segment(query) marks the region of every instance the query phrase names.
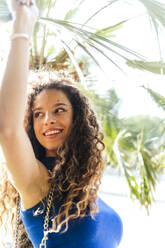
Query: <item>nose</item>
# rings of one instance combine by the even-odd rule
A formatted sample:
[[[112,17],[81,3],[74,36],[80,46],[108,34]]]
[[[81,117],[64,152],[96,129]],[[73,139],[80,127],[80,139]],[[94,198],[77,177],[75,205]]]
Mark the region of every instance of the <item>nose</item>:
[[[45,115],[45,121],[44,119],[45,125],[50,125],[55,123],[56,121],[55,117],[50,113],[47,112]]]

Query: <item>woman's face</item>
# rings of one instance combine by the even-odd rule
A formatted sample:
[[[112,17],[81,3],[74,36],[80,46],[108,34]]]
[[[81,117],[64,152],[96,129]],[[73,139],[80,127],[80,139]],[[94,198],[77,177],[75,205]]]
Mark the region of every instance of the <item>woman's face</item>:
[[[34,130],[36,137],[39,142],[46,150],[46,156],[55,156],[56,149],[63,145],[71,129],[73,116],[73,111],[72,106],[70,102],[66,96],[62,91],[54,89],[44,89],[40,94],[36,96],[33,107],[33,120]]]

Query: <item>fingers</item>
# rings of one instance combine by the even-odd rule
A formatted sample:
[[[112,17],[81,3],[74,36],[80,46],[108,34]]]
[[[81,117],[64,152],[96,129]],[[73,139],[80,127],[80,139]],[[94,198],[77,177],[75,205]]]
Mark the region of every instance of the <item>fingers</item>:
[[[6,1],[11,12],[15,12],[18,8],[20,6],[29,6],[27,7],[35,6],[35,0],[6,0]]]
[[[35,1],[33,0],[15,0],[21,5],[23,5],[30,6],[35,4]]]
[[[34,5],[35,4],[34,0],[30,0],[30,5]]]
[[[33,1],[31,0],[17,0],[17,1],[20,5],[24,5],[28,6],[33,5]]]

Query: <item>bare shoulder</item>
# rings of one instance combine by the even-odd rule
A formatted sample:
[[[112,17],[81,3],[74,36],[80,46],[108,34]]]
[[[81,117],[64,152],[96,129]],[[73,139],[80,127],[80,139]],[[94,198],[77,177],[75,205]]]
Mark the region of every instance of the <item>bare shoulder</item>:
[[[22,204],[24,209],[28,209],[31,208],[37,204],[48,194],[50,187],[50,183],[48,182],[48,178],[49,174],[47,169],[46,168],[43,164],[43,163],[36,159],[39,169],[40,173],[38,174],[40,175],[27,191],[21,192],[21,198]]]

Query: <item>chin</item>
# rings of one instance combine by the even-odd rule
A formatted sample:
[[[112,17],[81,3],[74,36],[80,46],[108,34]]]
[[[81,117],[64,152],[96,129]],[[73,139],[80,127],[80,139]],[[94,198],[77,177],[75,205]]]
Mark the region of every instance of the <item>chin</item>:
[[[44,146],[44,148],[48,151],[55,151],[61,146],[56,146],[52,147]]]
[[[58,144],[60,145],[52,146],[44,146],[44,148],[48,151],[52,152],[52,151],[56,152],[55,151],[62,146],[62,144]]]
[[[54,142],[50,143],[43,142],[41,140],[40,144],[46,149],[46,151],[51,152],[55,151],[54,152],[64,144],[63,142],[56,142],[56,144],[54,144],[52,143]]]

